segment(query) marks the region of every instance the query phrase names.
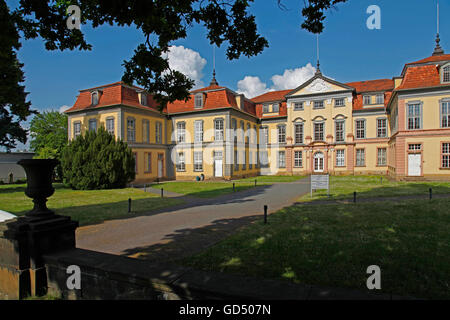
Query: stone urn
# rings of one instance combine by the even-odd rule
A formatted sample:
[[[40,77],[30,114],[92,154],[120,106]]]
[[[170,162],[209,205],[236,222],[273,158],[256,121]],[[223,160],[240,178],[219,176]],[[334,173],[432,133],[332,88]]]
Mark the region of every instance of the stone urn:
[[[32,198],[34,203],[34,208],[26,214],[27,219],[45,219],[53,217],[55,215],[53,211],[49,210],[46,205],[47,199],[54,193],[54,189],[52,185],[54,170],[59,161],[54,159],[22,159],[16,163],[23,167],[26,173],[27,179],[27,187],[25,193],[28,197]]]

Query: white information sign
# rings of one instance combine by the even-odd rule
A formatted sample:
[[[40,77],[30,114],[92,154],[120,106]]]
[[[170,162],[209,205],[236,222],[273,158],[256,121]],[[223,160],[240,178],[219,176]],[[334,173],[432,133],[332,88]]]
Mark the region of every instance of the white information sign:
[[[327,189],[329,196],[329,175],[311,175],[311,198],[312,196],[313,190]]]

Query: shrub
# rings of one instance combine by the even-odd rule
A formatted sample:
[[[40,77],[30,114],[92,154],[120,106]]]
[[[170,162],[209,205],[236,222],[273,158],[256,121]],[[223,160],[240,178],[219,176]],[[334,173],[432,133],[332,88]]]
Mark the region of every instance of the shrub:
[[[82,190],[104,189],[123,188],[128,183],[135,179],[135,160],[132,151],[124,141],[117,140],[102,127],[100,127],[97,132],[86,132],[85,136],[81,135],[70,142],[67,147],[63,149],[61,160],[64,178],[64,182],[72,188]]]

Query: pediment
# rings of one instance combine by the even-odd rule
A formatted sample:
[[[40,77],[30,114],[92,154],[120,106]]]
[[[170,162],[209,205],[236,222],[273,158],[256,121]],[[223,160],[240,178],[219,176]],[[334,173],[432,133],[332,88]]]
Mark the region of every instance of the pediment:
[[[353,88],[335,81],[331,79],[325,77],[321,75],[317,75],[286,95],[287,99],[289,97],[302,95],[323,94],[331,92],[339,92],[344,91],[353,90]]]

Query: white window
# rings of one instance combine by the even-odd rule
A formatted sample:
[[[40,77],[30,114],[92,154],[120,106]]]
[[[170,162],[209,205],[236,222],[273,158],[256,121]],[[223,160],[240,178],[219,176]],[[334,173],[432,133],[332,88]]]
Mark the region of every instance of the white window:
[[[240,128],[241,126],[240,131],[241,129],[240,136],[241,136],[240,138],[241,142],[244,142],[245,140],[245,130],[244,123],[242,120],[240,123]]]
[[[408,149],[410,151],[420,151],[422,149],[422,145],[420,144],[409,144]]]
[[[367,95],[363,96],[363,104],[366,105],[370,105],[371,103],[371,97],[370,95]]]
[[[149,120],[143,120],[143,142],[149,143],[150,141],[150,124]]]
[[[387,137],[387,119],[377,119],[377,136],[378,138],[382,138]]]
[[[185,171],[185,156],[184,152],[180,152],[178,153],[177,166],[177,171]]]
[[[443,143],[442,146],[442,168],[450,168],[450,143]]]
[[[286,126],[284,125],[279,125],[278,128],[278,143],[285,143],[286,141]]]
[[[268,131],[268,127],[261,127],[260,130],[260,144],[265,145],[269,143]]]
[[[385,148],[379,148],[378,150],[377,161],[377,165],[380,166],[386,166],[387,162],[387,149]]]
[[[234,170],[237,171],[239,170],[239,160],[238,151],[235,150],[234,153],[235,162],[234,165]]]
[[[202,108],[203,106],[203,93],[200,93],[195,95],[195,108]]]
[[[263,106],[263,113],[268,113],[269,111],[269,105],[265,104]]]
[[[384,104],[384,94],[377,94],[376,97],[376,104]]]
[[[99,95],[98,91],[95,91],[91,93],[91,101],[92,105],[97,105],[99,101]]]
[[[94,131],[94,133],[97,129],[97,123],[96,119],[90,119],[89,122],[89,131]]]
[[[177,125],[177,142],[180,143],[185,142],[185,122],[178,122]]]
[[[324,141],[324,126],[325,126],[324,122],[318,122],[314,123],[314,140],[317,141]]]
[[[131,119],[127,119],[127,141],[134,142],[135,140],[135,120],[130,118]]]
[[[81,123],[79,122],[75,122],[73,126],[74,126],[74,135],[75,137],[80,135],[81,133]]]
[[[246,170],[246,151],[243,151],[242,154],[242,162],[243,160],[242,166],[242,170]]]
[[[194,136],[195,142],[203,142],[203,121],[201,120],[196,120],[194,123]]]
[[[335,125],[335,136],[336,142],[344,142],[345,140],[345,120],[336,120]]]
[[[223,141],[224,137],[224,123],[223,119],[218,119],[216,120],[215,121],[215,141]]]
[[[450,66],[447,66],[443,68],[443,82],[450,82]]]
[[[312,108],[317,109],[323,109],[324,107],[324,101],[322,100],[318,100],[320,101],[314,101],[314,107]]]
[[[249,152],[249,169],[252,169],[253,165],[253,156],[252,152]]]
[[[295,144],[302,144],[303,142],[303,132],[304,128],[303,123],[296,123],[295,125],[294,123],[295,135]]]
[[[268,156],[268,152],[266,151],[261,151],[260,156],[260,163],[261,167],[265,168],[268,167],[269,163]]]
[[[366,125],[365,127],[366,121],[363,119],[359,119],[361,120],[356,120],[356,138],[358,139],[362,139],[366,138]]]
[[[339,98],[335,99],[335,107],[341,107],[345,106],[345,98]]]
[[[161,122],[156,122],[155,127],[155,139],[156,143],[162,143],[162,126]]]
[[[237,141],[237,120],[233,118],[232,121],[232,125],[233,133],[234,143],[238,142]]]
[[[201,151],[195,151],[194,154],[194,171],[203,171],[203,152]]]
[[[449,128],[450,126],[450,102],[443,102],[441,105],[441,127],[444,128]]]
[[[303,102],[295,102],[294,105],[294,111],[300,111],[304,109]]]
[[[356,166],[365,166],[365,149],[356,149]]]
[[[116,134],[115,133],[114,120],[114,118],[107,118],[106,121],[106,128],[107,132],[111,134],[112,135]]]
[[[251,126],[248,122],[247,125],[247,130],[245,136],[246,134],[246,142],[249,143],[250,139],[251,131],[250,133]]]
[[[279,104],[277,103],[273,104],[272,105],[272,112],[277,113],[279,112]]]
[[[421,129],[421,116],[422,118],[421,111],[421,104],[417,103],[418,104],[409,104],[408,107],[408,129],[411,130],[417,129]]]
[[[257,142],[257,127],[255,124],[253,130],[252,134],[253,138],[253,142],[256,146]]]
[[[285,151],[279,151],[278,154],[278,168],[284,168],[286,167],[285,160]]]
[[[299,168],[303,166],[302,157],[302,153],[303,155],[302,151],[295,151],[294,154],[294,167]]]
[[[336,150],[336,165],[337,167],[341,167],[345,166],[345,150],[343,149],[340,149]]]

